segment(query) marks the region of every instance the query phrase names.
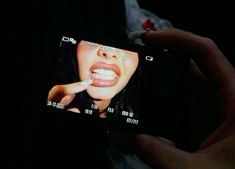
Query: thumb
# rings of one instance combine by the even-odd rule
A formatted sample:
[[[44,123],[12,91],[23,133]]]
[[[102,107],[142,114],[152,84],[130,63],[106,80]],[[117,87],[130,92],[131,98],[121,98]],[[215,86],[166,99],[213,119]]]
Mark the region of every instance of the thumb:
[[[190,153],[178,149],[165,141],[156,138],[148,135],[141,134],[136,137],[135,142],[135,149],[138,156],[153,168],[169,169],[182,168],[186,165],[188,160],[189,160],[190,154]]]

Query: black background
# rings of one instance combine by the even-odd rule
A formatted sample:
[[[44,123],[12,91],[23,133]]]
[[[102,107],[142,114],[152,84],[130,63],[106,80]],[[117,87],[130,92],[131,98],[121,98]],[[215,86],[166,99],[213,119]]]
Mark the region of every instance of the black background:
[[[4,67],[2,71],[3,85],[2,91],[4,100],[3,107],[6,109],[1,111],[3,122],[3,129],[4,133],[3,138],[4,156],[7,160],[8,168],[37,168],[44,167],[48,161],[57,161],[58,159],[50,157],[61,151],[60,155],[68,151],[58,146],[67,141],[62,139],[58,144],[54,144],[57,138],[66,137],[57,131],[64,128],[57,128],[62,125],[55,120],[55,116],[46,114],[43,107],[46,96],[47,84],[47,79],[51,76],[48,72],[55,49],[54,43],[56,39],[56,35],[62,30],[79,31],[89,31],[95,33],[114,36],[121,40],[125,39],[124,26],[125,28],[123,2],[118,0],[111,1],[109,0],[97,1],[93,0],[79,1],[48,1],[36,0],[34,1],[8,1],[2,8],[1,13],[3,20],[2,28],[3,42],[3,59],[2,63]],[[171,21],[175,27],[184,29],[210,38],[214,40],[225,55],[234,65],[235,64],[233,43],[235,35],[234,30],[235,26],[233,20],[234,13],[233,4],[228,1],[217,2],[211,1],[196,1],[182,0],[175,2],[167,1],[140,0],[140,5],[144,8],[156,13],[160,17],[165,18]],[[207,110],[213,114],[213,111],[206,106],[213,104],[214,100],[209,100],[201,95],[208,92],[200,88],[198,93],[193,86],[190,90],[192,94],[197,93],[196,100],[190,109],[192,114],[186,116],[187,118],[179,116],[179,121],[185,125],[176,127],[177,136],[176,143],[182,148],[188,150],[194,150],[200,141],[218,125],[219,121],[219,115],[211,117],[211,114],[204,114]],[[92,145],[90,148],[78,149],[84,147],[81,145],[74,150],[79,150],[84,153],[84,158],[89,156],[89,152],[97,147]],[[96,138],[94,138],[85,132],[81,133],[92,140]],[[204,111],[197,115],[196,110],[203,107]],[[59,158],[58,166],[62,165],[63,157]],[[72,137],[72,133],[76,131],[71,131],[70,139],[80,139]],[[69,149],[73,149],[72,145],[75,145],[75,140]]]

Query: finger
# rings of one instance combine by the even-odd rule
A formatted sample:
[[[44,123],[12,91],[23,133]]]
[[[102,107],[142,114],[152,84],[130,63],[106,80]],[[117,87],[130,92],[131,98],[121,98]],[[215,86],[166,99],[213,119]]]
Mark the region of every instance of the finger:
[[[69,105],[73,100],[75,98],[75,94],[69,94],[71,95],[67,95],[61,99],[60,103],[64,105],[65,106]]]
[[[48,100],[59,102],[63,99],[61,98],[63,98],[68,95],[72,95],[76,93],[80,92],[86,89],[92,82],[92,80],[88,79],[89,80],[85,80],[80,82],[70,83],[72,84],[58,85],[54,86],[49,92],[48,96]]]
[[[66,85],[64,85],[64,93],[67,94],[74,94],[82,91],[86,89],[93,81],[90,79],[85,80],[80,82],[77,82]]]
[[[73,108],[66,109],[69,111],[76,113],[80,113],[80,110],[77,108],[73,107]]]
[[[230,87],[235,85],[235,76],[233,67],[219,49],[213,41],[207,38],[196,35],[192,33],[177,29],[168,29],[170,30],[156,31],[150,31],[142,34],[142,41],[148,45],[160,45],[178,48],[179,50],[186,51],[186,54],[190,54],[196,63],[202,71],[210,80],[214,85],[226,87]]]
[[[193,59],[190,59],[190,70],[195,77],[199,80],[204,82],[206,85],[208,82],[208,80],[197,65]]]
[[[138,135],[136,139],[136,150],[139,157],[145,161],[151,166],[154,168],[168,169],[173,168],[171,169],[180,167],[185,166],[188,162],[190,155],[189,153],[183,151],[176,148],[170,144],[165,142],[165,141],[160,140],[148,135]]]
[[[150,32],[142,34],[143,41],[147,44],[154,45],[163,44],[166,46],[175,47],[182,51],[186,51],[187,55],[191,56],[202,72],[216,89],[220,100],[221,111],[225,112],[225,119],[223,124],[203,143],[203,147],[210,145],[217,141],[229,136],[234,133],[235,105],[235,72],[234,68],[231,64],[219,49],[213,41],[207,38],[196,35],[195,34],[177,29],[173,29],[166,31]]]
[[[191,153],[178,149],[164,141],[159,140],[154,137],[147,135],[139,135],[136,139],[137,147],[138,151],[137,152],[140,157],[149,164],[152,168],[171,169],[208,169],[222,169],[229,168],[228,165],[233,166],[233,155],[231,158],[231,149],[222,153],[225,149],[224,145],[220,150],[215,152],[214,149],[210,150]],[[235,139],[231,139],[225,142],[231,146],[226,146],[226,148],[232,148],[231,143],[233,144],[234,140]]]

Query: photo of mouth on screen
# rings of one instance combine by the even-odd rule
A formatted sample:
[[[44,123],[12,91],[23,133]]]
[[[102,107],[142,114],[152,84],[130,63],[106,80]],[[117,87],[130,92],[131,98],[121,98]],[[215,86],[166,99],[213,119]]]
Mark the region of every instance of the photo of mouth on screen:
[[[54,64],[52,82],[52,84],[48,94],[47,106],[65,110],[76,113],[89,115],[95,117],[106,119],[110,119],[119,122],[129,123],[137,126],[139,122],[138,115],[138,85],[137,81],[139,74],[139,55],[137,52],[107,45],[103,45],[103,44],[84,39],[78,39],[62,36]]]

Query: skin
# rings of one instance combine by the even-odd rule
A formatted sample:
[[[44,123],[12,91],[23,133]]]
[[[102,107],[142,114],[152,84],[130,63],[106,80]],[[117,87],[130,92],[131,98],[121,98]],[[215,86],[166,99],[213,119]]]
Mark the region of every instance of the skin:
[[[221,110],[224,115],[223,123],[201,143],[196,152],[187,152],[179,149],[161,140],[151,136],[143,134],[137,135],[134,143],[136,148],[136,151],[140,158],[141,158],[154,168],[169,169],[235,169],[235,69],[223,54],[212,40],[192,33],[177,29],[169,29],[171,30],[157,31],[152,31],[142,34],[141,38],[146,45],[162,45],[170,47],[175,47],[180,50],[185,52],[189,56],[191,56],[193,73],[195,73],[203,79],[209,82],[214,89],[215,93],[219,100]]]
[[[137,67],[138,63],[138,54],[134,52],[102,45],[85,41],[81,41],[77,47],[77,56],[79,77],[81,80],[81,82],[73,83],[74,84],[57,85],[51,89],[48,96],[48,100],[58,101],[66,106],[73,100],[76,93],[86,90],[89,95],[93,98],[101,113],[110,103],[112,98],[122,90],[127,84]],[[76,112],[80,111],[76,107],[69,110]]]

